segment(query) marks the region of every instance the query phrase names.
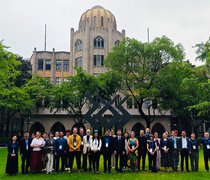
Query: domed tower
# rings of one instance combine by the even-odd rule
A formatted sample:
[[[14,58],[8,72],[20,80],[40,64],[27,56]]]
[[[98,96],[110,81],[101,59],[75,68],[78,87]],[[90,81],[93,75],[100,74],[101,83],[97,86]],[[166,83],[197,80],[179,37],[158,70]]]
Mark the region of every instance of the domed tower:
[[[70,65],[71,74],[74,75],[75,73],[75,67],[82,67],[86,71],[91,74],[97,75],[102,73],[106,71],[106,69],[104,66],[104,60],[106,56],[113,46],[117,45],[125,36],[125,30],[122,30],[122,32],[117,31],[117,27],[116,20],[113,14],[109,11],[100,6],[95,6],[83,13],[80,19],[78,30],[76,32],[72,27],[71,31],[70,54],[70,61],[71,67]]]

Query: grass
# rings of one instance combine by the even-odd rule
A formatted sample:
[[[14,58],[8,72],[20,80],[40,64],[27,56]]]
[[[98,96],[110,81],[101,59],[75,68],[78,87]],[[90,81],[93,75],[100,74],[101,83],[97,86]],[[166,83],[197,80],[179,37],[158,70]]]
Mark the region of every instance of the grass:
[[[59,174],[52,174],[48,175],[44,174],[33,174],[25,175],[19,174],[16,176],[7,176],[5,175],[5,171],[7,155],[7,149],[5,148],[1,148],[0,151],[0,180],[8,180],[6,179],[14,180],[12,179],[24,180],[28,179],[33,180],[42,180],[40,179],[49,180],[58,180],[81,179],[86,180],[86,179],[90,180],[94,179],[107,179],[111,180],[113,179],[120,180],[127,179],[134,180],[138,179],[151,180],[160,180],[158,179],[165,180],[170,179],[170,180],[174,179],[179,180],[186,179],[191,180],[206,179],[210,179],[210,173],[207,173],[204,168],[203,154],[201,150],[200,153],[200,157],[199,164],[200,162],[199,168],[199,172],[176,172],[178,173],[172,172],[165,172],[161,169],[162,170],[157,173],[152,173],[148,171],[142,172],[136,172],[134,173],[129,171],[121,174],[116,174],[114,170],[113,169],[111,174],[103,174],[103,167],[102,162],[103,164],[103,159],[101,155],[100,166],[100,174],[98,175],[83,172],[81,173],[73,172],[70,174],[67,173],[63,174],[57,173]],[[21,172],[20,169],[21,160],[19,158],[19,172]],[[74,165],[74,168],[76,168],[76,165]],[[147,168],[147,163],[146,166]]]

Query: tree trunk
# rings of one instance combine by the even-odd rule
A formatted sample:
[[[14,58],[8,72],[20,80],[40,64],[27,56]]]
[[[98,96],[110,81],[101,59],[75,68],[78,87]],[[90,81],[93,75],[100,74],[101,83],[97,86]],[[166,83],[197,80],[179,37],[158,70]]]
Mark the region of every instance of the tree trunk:
[[[139,103],[139,101],[137,102],[138,106],[138,110],[141,116],[142,116],[146,123],[146,128],[150,128],[151,122],[151,118],[150,120],[149,116],[146,115],[143,111],[143,99],[141,99]]]

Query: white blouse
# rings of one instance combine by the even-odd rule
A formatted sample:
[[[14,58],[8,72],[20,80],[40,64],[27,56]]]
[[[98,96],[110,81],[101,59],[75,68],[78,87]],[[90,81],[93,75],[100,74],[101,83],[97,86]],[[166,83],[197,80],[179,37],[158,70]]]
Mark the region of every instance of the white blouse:
[[[35,145],[40,145],[44,146],[45,144],[45,142],[43,138],[37,139],[38,138],[34,138],[31,143],[31,147],[33,147],[33,150],[34,151],[40,151],[43,149],[40,147],[34,147],[32,146]]]
[[[96,150],[100,151],[101,150],[102,142],[100,138],[100,140],[96,139],[92,140],[92,138],[90,142],[91,150],[92,151]]]

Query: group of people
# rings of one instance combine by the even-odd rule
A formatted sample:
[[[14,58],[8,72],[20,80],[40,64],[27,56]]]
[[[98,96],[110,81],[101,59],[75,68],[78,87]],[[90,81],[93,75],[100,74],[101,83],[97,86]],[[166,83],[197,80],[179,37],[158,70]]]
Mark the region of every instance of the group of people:
[[[178,171],[178,167],[180,163],[181,171],[184,171],[184,160],[186,171],[190,171],[188,161],[190,156],[191,170],[194,171],[199,171],[199,147],[202,143],[203,148],[205,167],[206,171],[209,171],[208,161],[210,160],[210,141],[209,132],[205,132],[201,142],[196,138],[194,133],[192,133],[190,138],[186,136],[186,132],[182,130],[180,138],[176,131],[172,131],[170,136],[168,132],[163,133],[162,138],[160,138],[157,132],[150,134],[150,130],[147,128],[145,133],[142,129],[137,136],[134,132],[128,133],[129,132],[122,133],[122,130],[118,129],[116,136],[113,130],[106,129],[104,136],[100,137],[95,129],[92,136],[90,129],[87,129],[85,134],[83,127],[79,129],[73,128],[72,134],[68,129],[64,135],[64,132],[44,133],[37,132],[30,136],[28,132],[24,132],[23,138],[18,141],[17,136],[13,136],[11,140],[8,144],[8,155],[6,169],[6,174],[10,175],[14,175],[18,173],[18,153],[20,153],[22,164],[21,166],[22,174],[28,173],[30,168],[30,173],[39,173],[44,171],[48,174],[54,172],[71,172],[73,169],[74,159],[76,159],[77,171],[80,172],[81,170],[88,171],[99,174],[99,168],[100,156],[103,155],[103,167],[104,173],[111,173],[111,169],[114,167],[116,172],[121,173],[129,167],[133,171],[140,170],[145,171],[145,165],[146,155],[148,155],[149,171],[154,172],[159,171],[161,166],[167,172],[171,166],[173,171]]]

